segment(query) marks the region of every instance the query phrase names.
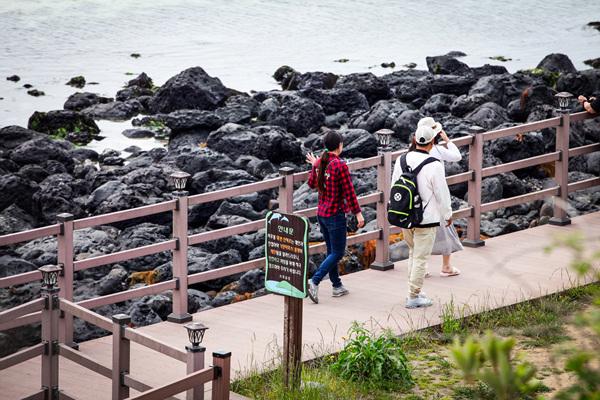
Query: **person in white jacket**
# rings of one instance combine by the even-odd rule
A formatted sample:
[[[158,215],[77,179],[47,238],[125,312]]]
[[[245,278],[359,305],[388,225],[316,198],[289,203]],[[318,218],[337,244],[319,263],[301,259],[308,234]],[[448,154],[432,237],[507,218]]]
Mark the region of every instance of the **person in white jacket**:
[[[451,265],[451,254],[454,252],[464,250],[453,224],[449,226],[440,226],[437,231],[432,252],[433,255],[442,255],[442,264],[440,276],[445,277],[450,277],[459,275],[461,271]],[[438,159],[444,166],[444,161],[451,162],[456,162],[460,161],[462,157],[460,152],[456,145],[451,142],[443,129],[442,125],[430,117],[424,117],[418,122],[418,126],[426,125],[431,127],[436,135],[442,140],[438,144],[436,139],[430,155]],[[426,277],[430,276],[427,271]]]
[[[452,223],[452,214],[450,194],[445,178],[445,172],[441,162],[432,162],[423,167],[417,177],[418,190],[424,207],[422,222],[413,229],[403,229],[404,238],[409,248],[408,273],[408,295],[406,303],[406,308],[426,307],[432,305],[432,301],[422,291],[427,266],[427,262],[432,250],[437,229],[440,224],[448,225]],[[417,128],[415,135],[416,147],[414,151],[409,151],[406,155],[406,165],[413,170],[430,156],[430,152],[434,146],[433,142],[436,135],[432,128],[428,126],[422,126]],[[403,173],[399,157],[395,162],[392,178],[392,184],[398,180]]]

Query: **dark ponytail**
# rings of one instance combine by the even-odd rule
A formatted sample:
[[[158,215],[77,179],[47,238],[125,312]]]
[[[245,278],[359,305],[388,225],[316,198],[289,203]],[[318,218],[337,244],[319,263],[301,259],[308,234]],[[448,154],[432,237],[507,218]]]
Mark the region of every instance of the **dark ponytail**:
[[[413,136],[412,134],[411,143],[409,147],[408,151],[415,151],[416,149],[416,142],[414,134]]]
[[[325,173],[330,161],[330,151],[334,151],[339,147],[343,140],[342,136],[338,132],[333,130],[329,130],[324,134],[323,139],[323,143],[326,149],[321,156],[319,164],[317,180],[317,185],[319,192],[325,192]]]

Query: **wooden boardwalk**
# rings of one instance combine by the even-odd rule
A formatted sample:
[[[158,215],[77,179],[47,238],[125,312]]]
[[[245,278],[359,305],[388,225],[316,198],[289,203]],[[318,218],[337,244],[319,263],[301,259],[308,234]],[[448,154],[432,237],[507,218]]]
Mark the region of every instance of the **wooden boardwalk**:
[[[304,358],[308,359],[339,350],[343,342],[342,338],[353,321],[367,322],[377,328],[390,328],[399,334],[440,323],[441,306],[452,301],[468,314],[487,308],[497,308],[562,290],[580,283],[568,266],[572,255],[565,249],[556,250],[550,255],[544,254],[543,247],[551,243],[553,236],[581,230],[589,240],[590,247],[600,248],[600,212],[574,218],[572,225],[564,227],[543,226],[487,240],[485,247],[465,250],[452,256],[454,265],[462,270],[461,277],[443,278],[437,276],[441,257],[432,257],[430,267],[433,277],[426,280],[424,291],[435,300],[435,305],[426,309],[408,310],[403,307],[406,290],[406,262],[397,262],[394,270],[383,272],[366,270],[343,277],[344,284],[351,291],[350,295],[340,298],[330,298],[330,284],[326,281],[321,285],[320,304],[314,305],[307,298],[304,309]],[[195,314],[193,318],[209,326],[205,339],[208,363],[212,351],[222,349],[232,352],[233,377],[237,377],[252,368],[269,368],[277,359],[278,348],[282,345],[283,318],[283,298],[274,294]],[[179,362],[132,343],[131,375],[145,383],[155,386],[183,377],[185,373],[185,366]],[[60,388],[79,399],[110,399],[110,381],[61,357]],[[32,393],[40,386],[40,357],[0,372],[0,399],[16,399]],[[139,329],[156,338],[182,348],[188,343],[185,329],[180,325],[165,322]],[[81,352],[107,365],[111,365],[111,338],[101,338],[80,344]]]

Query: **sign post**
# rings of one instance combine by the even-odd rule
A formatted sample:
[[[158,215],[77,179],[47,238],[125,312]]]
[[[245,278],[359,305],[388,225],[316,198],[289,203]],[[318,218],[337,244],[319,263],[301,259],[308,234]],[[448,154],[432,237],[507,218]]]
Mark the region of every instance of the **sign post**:
[[[289,387],[298,387],[301,379],[302,323],[303,300],[307,295],[308,243],[309,222],[306,218],[279,212],[268,212],[266,219],[266,229],[265,258],[266,262],[265,281],[265,286],[267,290],[284,296],[284,344],[283,350],[284,384]]]

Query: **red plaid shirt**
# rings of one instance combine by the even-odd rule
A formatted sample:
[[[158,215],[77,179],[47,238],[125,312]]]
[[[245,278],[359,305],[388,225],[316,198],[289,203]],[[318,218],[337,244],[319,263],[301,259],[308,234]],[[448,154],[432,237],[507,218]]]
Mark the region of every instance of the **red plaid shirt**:
[[[325,192],[320,192],[318,198],[318,210],[317,215],[323,217],[330,217],[336,215],[341,211],[345,213],[351,212],[356,215],[361,212],[348,167],[337,155],[330,153],[330,160],[325,175]],[[316,166],[313,166],[309,176],[308,185],[313,189],[317,188],[319,160]]]

